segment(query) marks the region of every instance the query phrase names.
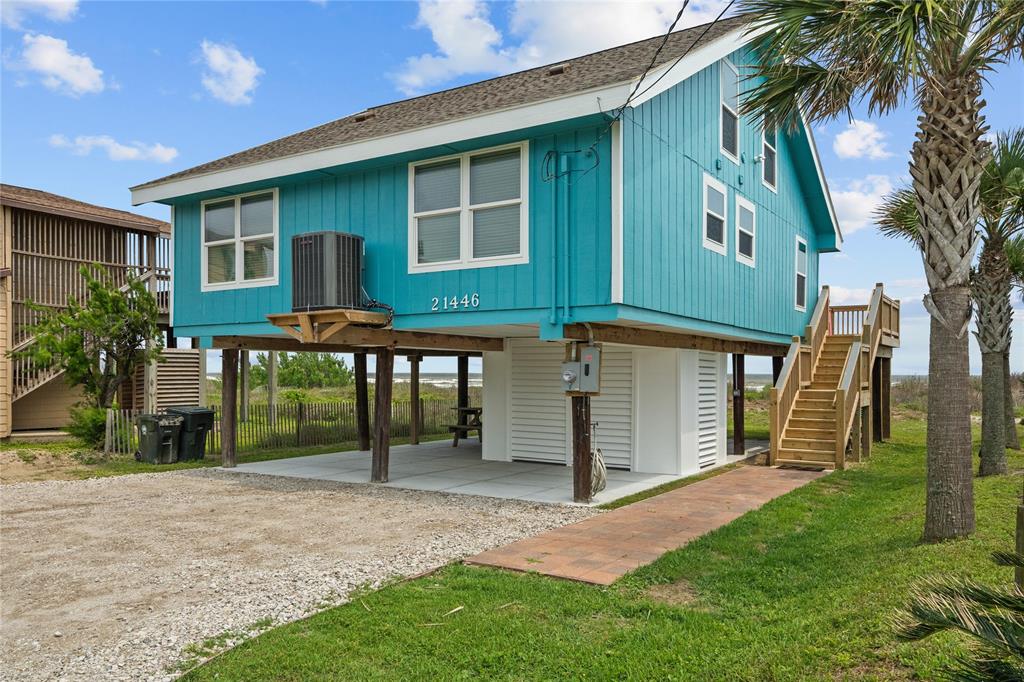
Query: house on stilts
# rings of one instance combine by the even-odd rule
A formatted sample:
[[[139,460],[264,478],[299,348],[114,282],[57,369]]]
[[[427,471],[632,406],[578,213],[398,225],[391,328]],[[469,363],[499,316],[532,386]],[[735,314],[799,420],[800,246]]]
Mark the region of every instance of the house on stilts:
[[[737,383],[741,387],[745,355],[772,356],[771,463],[841,468],[888,432],[889,359],[899,342],[899,306],[879,286],[862,306],[832,306],[819,278],[819,253],[839,251],[843,241],[809,127],[771,130],[743,112],[744,71],[759,58],[743,16],[672,33],[659,53],[662,37],[377,107],[132,188],[133,203],[167,203],[173,213],[173,323],[177,332],[224,351],[225,458],[233,462],[231,429],[238,350],[354,351],[357,370],[376,353],[378,430],[367,476],[380,482],[388,478],[387,402],[395,354],[417,360],[426,355],[483,356],[483,460],[573,465],[576,500],[588,498],[590,421],[600,422],[598,441],[608,468],[681,477],[724,463],[727,456],[727,360],[731,354]],[[588,372],[592,360],[597,381],[584,392],[564,371]],[[347,305],[311,303],[309,287],[337,298],[346,289]],[[737,437],[742,442],[742,392]]]

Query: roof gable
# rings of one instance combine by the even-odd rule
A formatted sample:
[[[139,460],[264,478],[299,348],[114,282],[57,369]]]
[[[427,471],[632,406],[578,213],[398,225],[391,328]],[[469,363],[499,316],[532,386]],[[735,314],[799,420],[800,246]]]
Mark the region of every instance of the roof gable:
[[[0,205],[59,215],[143,231],[166,233],[170,233],[170,224],[156,219],[129,212],[91,204],[40,190],[5,184],[0,184]]]

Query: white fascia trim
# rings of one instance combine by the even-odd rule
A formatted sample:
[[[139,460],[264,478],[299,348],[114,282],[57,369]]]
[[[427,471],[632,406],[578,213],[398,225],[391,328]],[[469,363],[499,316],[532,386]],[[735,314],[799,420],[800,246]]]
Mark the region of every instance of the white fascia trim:
[[[744,27],[732,31],[709,44],[688,54],[677,64],[670,62],[650,72],[643,81],[651,83],[662,78],[647,91],[632,100],[630,107],[636,107],[677,85],[708,66],[725,58],[771,29],[764,27],[752,31]],[[645,86],[641,84],[641,92]]]
[[[624,292],[624,243],[623,239],[624,219],[623,139],[621,125],[621,121],[617,120],[612,123],[611,134],[611,187],[612,191],[611,226],[611,303],[616,304],[623,302]]]
[[[843,237],[826,178],[825,177],[814,137],[811,129],[807,122],[802,110],[800,113],[801,122],[804,128],[808,140],[819,181],[822,187],[830,217],[836,238],[836,251],[841,250],[843,242]]]
[[[260,181],[413,151],[599,113],[621,106],[632,90],[632,83],[625,82],[568,96],[380,137],[239,167],[176,180],[132,190],[132,201],[135,205]]]
[[[169,253],[169,271],[172,275],[169,279],[169,286],[168,303],[169,307],[168,316],[168,324],[173,330],[174,322],[174,279],[173,275],[174,271],[175,217],[175,205],[170,206],[170,222],[171,228],[170,232]]]

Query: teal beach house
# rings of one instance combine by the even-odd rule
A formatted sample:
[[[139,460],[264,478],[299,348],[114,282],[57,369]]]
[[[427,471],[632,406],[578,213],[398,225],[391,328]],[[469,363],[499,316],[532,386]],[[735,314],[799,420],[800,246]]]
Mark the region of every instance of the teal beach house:
[[[870,302],[847,311],[831,305],[819,279],[819,254],[841,249],[842,238],[809,128],[770,130],[742,110],[747,68],[759,58],[749,29],[741,16],[674,33],[660,37],[384,106],[380,106],[132,188],[133,203],[159,202],[173,207],[173,327],[211,348],[370,351],[386,358],[389,353],[476,354],[483,356],[483,459],[573,464],[573,402],[564,384],[562,363],[583,345],[601,348],[599,387],[588,402],[608,468],[681,476],[726,462],[727,359],[730,354],[777,356],[772,457],[840,467],[850,441],[872,417],[872,373],[880,372],[898,339],[898,306],[878,289]],[[360,294],[349,306],[306,308],[297,286],[314,272],[297,250],[303,235],[323,232],[357,236],[357,258],[318,269],[319,277],[335,281],[338,267],[350,270]]]

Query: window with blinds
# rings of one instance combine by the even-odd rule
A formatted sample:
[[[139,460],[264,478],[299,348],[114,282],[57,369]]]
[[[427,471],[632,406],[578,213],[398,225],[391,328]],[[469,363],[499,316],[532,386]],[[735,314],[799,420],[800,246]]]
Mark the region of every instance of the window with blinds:
[[[711,176],[705,173],[703,177],[703,195],[704,199],[703,214],[703,247],[724,255],[726,251],[726,215],[727,191],[725,185]]]
[[[808,248],[806,241],[799,237],[796,237],[796,248],[795,307],[802,311],[806,310],[807,286]]]
[[[753,267],[755,263],[756,217],[756,210],[754,204],[745,198],[737,196],[736,202],[737,206],[736,217],[736,257],[739,262]]]
[[[739,86],[739,76],[736,67],[727,60],[722,60],[720,71],[721,129],[721,148],[723,152],[734,160],[738,160],[739,136],[739,106],[738,102]]]
[[[410,272],[524,263],[528,261],[526,245],[528,230],[526,202],[528,176],[526,170],[527,144],[515,145],[422,162],[410,165]]]
[[[201,218],[203,279],[203,290],[273,285],[277,282],[276,258],[278,233],[278,195],[275,189],[205,201],[201,205]]]

